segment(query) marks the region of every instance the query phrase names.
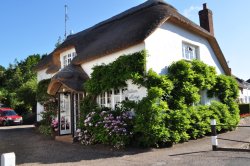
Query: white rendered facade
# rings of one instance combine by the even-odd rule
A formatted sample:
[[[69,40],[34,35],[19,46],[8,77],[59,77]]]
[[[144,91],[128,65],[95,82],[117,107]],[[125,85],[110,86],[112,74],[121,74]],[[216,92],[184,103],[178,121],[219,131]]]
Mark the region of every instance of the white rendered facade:
[[[215,67],[218,74],[225,74],[214,52],[206,38],[202,37],[184,29],[169,22],[163,24],[158,28],[148,37],[142,43],[138,44],[117,52],[89,61],[80,65],[90,78],[94,66],[104,64],[108,64],[114,61],[119,57],[123,55],[131,54],[145,49],[149,55],[146,58],[146,70],[152,69],[159,74],[167,74],[167,67],[171,65],[174,62],[185,58],[183,55],[183,50],[185,45],[190,45],[192,49],[195,49],[195,51],[191,50],[196,58],[211,66]],[[116,102],[114,99],[115,96],[111,96],[106,91],[103,100],[99,96],[97,100],[101,105],[101,101],[105,101],[102,105],[107,106],[114,107]],[[61,67],[65,66],[63,64],[65,60],[63,57],[75,53],[75,49],[72,48],[65,51],[60,54]],[[146,96],[147,92],[146,88],[138,88],[137,92],[132,94],[132,96],[137,96],[138,99],[141,99]],[[53,76],[52,74],[46,74],[45,70],[38,71],[38,81],[49,78]],[[210,104],[211,99],[207,98],[206,93],[202,92],[202,99],[201,104]],[[43,107],[38,103],[37,106],[37,110],[38,116],[43,111]],[[120,99],[122,100],[126,98],[126,96],[122,94],[122,90],[120,90]],[[134,87],[131,89],[135,89],[135,85],[128,81],[128,87]],[[115,90],[112,90],[112,94],[116,95],[115,94]],[[136,91],[130,90],[131,93]],[[112,100],[107,98],[114,98]],[[107,101],[110,100],[110,103]],[[118,94],[116,97],[118,98]],[[37,118],[40,119],[41,117]]]
[[[239,90],[239,103],[245,104],[250,103],[250,89],[248,88],[243,88]]]
[[[197,49],[197,58],[207,64],[215,67],[218,74],[225,74],[218,60],[215,55],[215,54],[208,41],[204,38],[188,31],[171,23],[166,22],[162,25],[153,32],[145,41],[145,48],[148,52],[149,55],[147,59],[147,70],[152,69],[159,74],[167,74],[167,67],[171,65],[174,62],[183,59],[182,49],[183,43],[186,43],[196,47]]]

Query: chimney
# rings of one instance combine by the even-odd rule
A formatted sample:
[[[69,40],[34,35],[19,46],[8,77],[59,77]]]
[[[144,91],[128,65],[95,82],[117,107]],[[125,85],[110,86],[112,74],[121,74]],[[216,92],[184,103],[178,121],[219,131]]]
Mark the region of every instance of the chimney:
[[[205,2],[203,5],[203,10],[199,11],[200,26],[209,32],[214,36],[213,20],[213,16],[211,15],[213,15],[211,10],[207,8],[207,4]]]

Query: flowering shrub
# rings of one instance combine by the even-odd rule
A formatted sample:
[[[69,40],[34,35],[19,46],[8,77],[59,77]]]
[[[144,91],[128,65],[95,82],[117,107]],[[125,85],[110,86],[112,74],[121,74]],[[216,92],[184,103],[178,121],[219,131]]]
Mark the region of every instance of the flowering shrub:
[[[91,112],[86,115],[84,122],[84,127],[83,131],[79,133],[79,138],[83,144],[88,145],[88,144],[99,143],[108,144],[113,146],[117,148],[120,148],[125,146],[130,143],[129,142],[129,138],[133,135],[131,128],[132,124],[133,116],[131,112],[123,109],[124,108],[117,108],[114,110],[112,110],[105,108],[100,110],[101,111],[96,110],[96,112]]]
[[[51,126],[54,131],[58,131],[58,120],[56,119],[52,119]]]

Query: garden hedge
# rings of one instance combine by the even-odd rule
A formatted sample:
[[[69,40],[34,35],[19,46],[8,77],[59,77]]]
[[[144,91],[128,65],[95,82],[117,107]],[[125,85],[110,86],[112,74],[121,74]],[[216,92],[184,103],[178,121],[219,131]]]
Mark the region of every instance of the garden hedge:
[[[135,145],[147,147],[167,145],[199,138],[210,132],[210,119],[215,118],[218,124],[225,124],[217,128],[218,131],[223,130],[231,130],[239,123],[239,111],[237,103],[235,102],[238,95],[238,90],[237,83],[232,77],[223,75],[217,75],[214,67],[209,66],[198,60],[189,61],[181,60],[173,63],[168,69],[168,74],[164,75],[159,75],[150,69],[146,72],[146,59],[147,55],[146,51],[142,51],[133,54],[121,56],[115,61],[107,65],[94,66],[90,79],[83,86],[88,95],[82,103],[81,112],[82,119],[79,126],[83,130],[79,138],[83,144],[93,144],[97,143],[108,144],[116,147],[120,147],[128,145]],[[100,108],[96,103],[95,97],[104,92],[114,88],[125,88],[127,79],[131,79],[133,83],[148,88],[148,95],[138,102],[130,101],[123,101],[120,106],[113,109],[105,108]],[[209,105],[200,105],[201,96],[199,92],[207,90],[210,97],[217,97],[221,101],[214,101]],[[134,115],[132,116],[123,116],[125,115]]]

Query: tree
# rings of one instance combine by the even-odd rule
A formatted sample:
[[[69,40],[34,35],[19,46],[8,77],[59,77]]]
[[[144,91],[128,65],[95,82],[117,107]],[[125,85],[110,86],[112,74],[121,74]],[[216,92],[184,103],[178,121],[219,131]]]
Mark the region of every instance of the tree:
[[[22,114],[31,110],[35,111],[36,101],[36,92],[37,84],[36,73],[33,69],[37,64],[41,58],[40,54],[29,55],[25,60],[19,61],[15,60],[14,64],[10,64],[8,68],[6,69],[0,66],[0,102],[4,103],[6,105],[15,109],[18,113]]]
[[[5,80],[4,78],[4,74],[6,70],[3,66],[0,65],[0,90],[3,85]]]
[[[55,45],[55,48],[59,47],[61,45],[62,41],[62,40],[61,36],[59,36],[57,41]]]

